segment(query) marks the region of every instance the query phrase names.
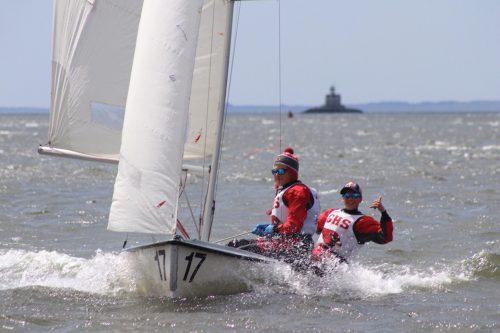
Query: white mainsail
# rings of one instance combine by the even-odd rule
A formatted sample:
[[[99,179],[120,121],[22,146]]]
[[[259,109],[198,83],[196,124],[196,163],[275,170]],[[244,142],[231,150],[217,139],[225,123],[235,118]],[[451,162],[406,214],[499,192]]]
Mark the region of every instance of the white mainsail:
[[[54,38],[52,103],[48,145],[38,148],[41,153],[112,162],[118,162],[125,105],[128,98],[130,80],[139,24],[143,9],[143,0],[54,0]],[[228,0],[204,0],[199,27],[199,34],[190,96],[188,129],[179,148],[184,143],[184,159],[202,159],[206,167],[208,157],[215,155],[212,163],[217,163],[218,138],[220,134],[224,104],[232,15],[232,2]],[[137,227],[138,222],[122,224],[111,222],[110,229],[130,232],[135,231],[161,233],[172,233],[172,222],[160,226],[156,221],[153,226]],[[216,175],[212,171],[207,200],[211,206]],[[156,205],[169,203],[174,206],[173,194],[167,199],[163,193],[160,200],[154,199]],[[169,221],[176,221],[173,207],[166,215]],[[148,203],[145,214],[160,211]],[[204,234],[209,235],[211,222],[204,224]],[[142,152],[153,152],[153,148],[142,146]],[[143,118],[148,117],[145,104],[142,109]],[[168,187],[178,189],[172,178]],[[134,168],[121,168],[132,173]],[[148,89],[155,84],[146,84]],[[206,212],[212,213],[209,206]]]

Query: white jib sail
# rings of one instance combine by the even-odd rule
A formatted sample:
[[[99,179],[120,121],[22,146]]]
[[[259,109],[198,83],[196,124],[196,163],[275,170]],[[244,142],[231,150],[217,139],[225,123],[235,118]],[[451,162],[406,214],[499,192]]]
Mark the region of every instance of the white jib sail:
[[[120,159],[109,220],[108,229],[116,231],[171,234],[175,233],[178,197],[184,146],[187,133],[189,102],[191,90],[202,6],[203,0],[145,0],[142,10],[123,127]]]

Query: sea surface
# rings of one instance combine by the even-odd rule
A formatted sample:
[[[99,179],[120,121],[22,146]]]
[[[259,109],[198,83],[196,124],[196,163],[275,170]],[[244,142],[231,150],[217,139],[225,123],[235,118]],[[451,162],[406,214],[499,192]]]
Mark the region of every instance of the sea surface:
[[[485,332],[500,332],[500,113],[371,113],[367,114],[306,115],[297,114],[291,119],[274,114],[229,114],[226,123],[212,239],[217,240],[251,230],[255,224],[267,222],[266,210],[270,207],[275,192],[270,171],[275,156],[287,146],[293,147],[300,160],[301,180],[320,191],[322,210],[340,205],[339,188],[349,180],[359,182],[364,192],[363,212],[379,218],[379,213],[367,207],[379,195],[395,223],[394,241],[388,245],[366,244],[350,265],[341,267],[323,277],[270,268],[267,278],[250,281],[252,291],[234,295],[186,299],[172,299],[149,293],[143,281],[133,272],[121,250],[126,235],[105,230],[117,166],[37,155],[37,146],[47,142],[48,115],[0,114],[0,332]],[[131,237],[128,242],[134,246],[144,240]]]

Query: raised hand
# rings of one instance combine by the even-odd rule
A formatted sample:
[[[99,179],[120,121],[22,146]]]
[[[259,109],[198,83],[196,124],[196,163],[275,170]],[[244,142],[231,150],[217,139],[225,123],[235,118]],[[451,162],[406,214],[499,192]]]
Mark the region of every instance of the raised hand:
[[[382,203],[382,199],[381,195],[378,199],[374,200],[370,206],[368,207],[376,209],[378,209],[382,214],[385,210],[385,208]]]

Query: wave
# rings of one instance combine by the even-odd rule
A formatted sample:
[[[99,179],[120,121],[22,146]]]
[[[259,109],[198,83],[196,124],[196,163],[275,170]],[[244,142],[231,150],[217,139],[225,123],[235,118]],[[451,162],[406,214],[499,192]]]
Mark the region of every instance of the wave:
[[[500,254],[494,253],[489,253],[484,250],[477,254],[476,254],[469,259],[462,261],[462,267],[463,271],[469,271],[472,277],[477,279],[484,278],[488,279],[492,279],[496,281],[500,281]]]
[[[500,260],[500,255],[483,251],[470,257],[450,264],[437,264],[433,266],[415,267],[410,264],[406,265],[391,263],[373,265],[356,263],[346,264],[331,263],[331,269],[327,270],[325,275],[321,277],[316,276],[312,273],[303,275],[285,267],[275,268],[273,272],[268,278],[268,289],[274,291],[292,290],[298,294],[313,296],[332,296],[339,299],[364,299],[392,294],[409,293],[414,293],[427,290],[432,291],[444,291],[455,285],[483,278],[499,280],[500,276],[499,266]]]
[[[126,253],[105,253],[98,251],[95,256],[89,259],[75,257],[53,251],[32,252],[21,250],[9,250],[0,252],[0,290],[4,290],[38,286],[54,288],[67,288],[85,292],[112,295],[133,292],[137,289],[130,263],[127,258]]]
[[[457,277],[454,273],[444,270],[431,269],[422,271],[406,266],[398,266],[386,264],[372,267],[354,263],[352,264],[338,264],[321,277],[310,274],[301,274],[288,270],[281,269],[279,273],[275,271],[273,284],[279,285],[283,290],[290,289],[299,294],[310,296],[330,296],[340,299],[361,299],[426,289],[441,289],[445,286],[451,284],[455,281],[468,281],[468,276]]]
[[[300,273],[293,270],[287,265],[280,263],[270,265],[258,266],[259,273],[253,274],[249,282],[258,293],[293,293],[316,296],[334,296],[340,298],[366,298],[424,290],[443,290],[452,285],[482,278],[500,280],[500,273],[498,267],[500,263],[500,255],[483,251],[469,258],[447,265],[421,268],[391,263],[376,265],[353,263],[349,265],[341,264],[330,270],[322,278],[311,273]],[[54,251],[31,252],[22,250],[0,250],[0,290],[7,290],[38,286],[58,289],[63,288],[95,294],[111,296],[154,296],[158,293],[149,294],[147,290],[151,282],[141,273],[133,270],[134,264],[126,252],[114,253],[106,253],[99,251],[90,259],[75,257]]]

